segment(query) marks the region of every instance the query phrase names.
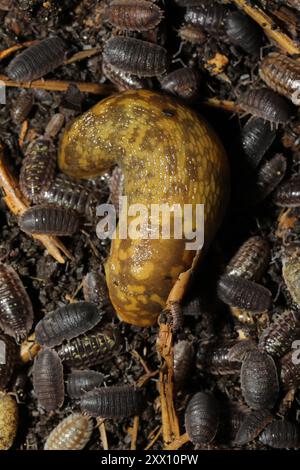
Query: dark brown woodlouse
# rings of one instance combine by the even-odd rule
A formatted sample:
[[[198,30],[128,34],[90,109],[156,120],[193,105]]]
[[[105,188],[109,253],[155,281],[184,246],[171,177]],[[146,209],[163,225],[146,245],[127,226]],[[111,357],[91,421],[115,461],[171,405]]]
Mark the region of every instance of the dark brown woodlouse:
[[[293,175],[290,179],[282,183],[277,189],[274,195],[273,199],[276,205],[283,207],[296,207],[300,206],[300,175]]]
[[[42,200],[41,193],[48,190],[51,185],[54,178],[56,165],[56,150],[52,140],[44,137],[39,137],[28,146],[21,168],[19,182],[21,191],[28,201],[38,203]]]
[[[299,387],[300,383],[300,354],[299,349],[293,349],[286,354],[280,361],[280,376],[281,382],[285,390],[286,389],[290,389]]]
[[[241,366],[241,364],[234,359],[232,359],[229,354],[234,343],[230,341],[228,342],[218,342],[214,344],[209,344],[201,349],[197,354],[200,361],[200,367],[202,367],[206,370],[211,374],[216,375],[226,375],[239,374]]]
[[[34,99],[32,94],[29,92],[25,92],[20,94],[11,109],[11,115],[12,119],[15,124],[19,124],[21,123],[27,118],[31,111],[34,103]]]
[[[246,357],[249,352],[255,349],[257,349],[257,346],[255,342],[250,338],[246,339],[243,339],[239,341],[238,341],[231,346],[228,352],[228,360],[231,361],[237,361],[242,362]]]
[[[82,334],[93,328],[101,320],[103,312],[99,308],[97,305],[87,302],[76,302],[59,308],[53,312],[49,313],[41,320],[37,323],[35,330],[36,339],[38,343],[44,346],[52,347],[61,344],[64,340],[69,340]]]
[[[129,385],[122,386],[115,386],[98,388],[85,393],[81,398],[81,411],[93,417],[114,418],[123,418],[141,414],[142,407],[142,397],[141,390]]]
[[[119,69],[133,74],[139,77],[148,77],[160,75],[166,72],[169,63],[167,51],[162,47],[156,44],[134,38],[117,36],[112,38],[106,42],[103,52],[104,60]]]
[[[225,24],[226,33],[231,43],[232,43],[244,50],[246,53],[258,56],[259,54],[263,36],[262,31],[257,25],[257,24],[248,17],[236,11],[237,12],[229,12],[226,17]]]
[[[261,61],[259,69],[259,75],[266,84],[275,91],[291,100],[296,105],[300,105],[300,64],[295,60],[285,55],[273,52],[268,55]]]
[[[219,35],[224,33],[225,25],[225,20],[228,10],[223,6],[214,2],[208,1],[200,3],[199,7],[188,7],[184,18],[186,23],[203,28],[207,32],[214,35]]]
[[[258,346],[260,350],[267,353],[276,358],[281,357],[290,349],[294,340],[296,339],[300,332],[300,312],[291,310],[287,310],[279,315],[276,315],[275,319],[268,328],[265,329],[260,337]]]
[[[63,40],[58,37],[51,37],[43,40],[41,42],[26,49],[14,58],[9,64],[6,70],[6,72],[10,79],[19,82],[24,81],[32,81],[45,75],[59,66],[62,65],[65,59],[67,50],[66,45]]]
[[[102,273],[92,271],[92,272],[87,273],[84,277],[82,282],[84,298],[86,302],[91,302],[95,304],[104,310],[113,309],[112,305],[110,301],[105,277]]]
[[[218,297],[225,303],[233,307],[235,307],[250,311],[254,313],[266,311],[270,308],[272,301],[271,293],[268,289],[261,285],[249,280],[236,276],[225,274],[219,279],[218,286]]]
[[[200,28],[201,27],[190,25],[192,24],[184,24],[179,28],[178,33],[178,34],[182,41],[191,43],[192,44],[202,44],[207,40],[205,32]]]
[[[185,413],[185,427],[188,435],[193,444],[210,443],[216,435],[219,425],[219,417],[220,415],[219,404],[215,398],[211,395],[203,392],[198,392],[192,397],[187,406]]]
[[[229,275],[240,276],[246,279],[258,281],[266,269],[270,259],[270,248],[268,242],[263,238],[259,236],[253,236],[244,242],[230,261],[226,268],[226,273]]]
[[[175,95],[183,99],[190,100],[195,98],[198,96],[200,83],[201,81],[199,72],[195,69],[186,67],[184,67],[171,72],[163,77],[160,81],[161,86],[162,90]]]
[[[282,272],[283,278],[293,301],[295,304],[300,305],[300,264],[299,260],[300,250],[300,246],[296,244],[295,245],[291,244],[290,245],[286,244],[284,247],[282,255]]]
[[[273,448],[281,449],[288,448],[298,448],[300,445],[300,432],[299,425],[296,424],[284,419],[275,421],[269,424],[261,434],[259,438],[260,442]]]
[[[183,388],[187,379],[189,374],[190,374],[195,351],[193,346],[191,342],[186,340],[182,340],[174,343],[173,353],[174,375],[174,385],[177,390]]]
[[[116,327],[108,327],[100,329],[98,327],[69,341],[56,348],[59,356],[64,364],[69,367],[84,368],[93,366],[101,363],[105,359],[111,357],[111,355],[117,351],[121,343],[120,336]]]
[[[259,164],[262,158],[275,140],[276,135],[276,131],[272,129],[270,123],[260,118],[250,118],[242,129],[240,139],[243,155],[243,162],[245,162],[245,167],[251,171],[255,170]]]
[[[47,348],[40,351],[35,359],[33,369],[33,385],[39,404],[47,411],[51,411],[61,407],[64,401],[64,390],[63,367],[60,359],[57,353],[53,350]]]
[[[0,389],[5,389],[10,381],[17,361],[17,347],[15,341],[9,336],[0,333]]]
[[[142,89],[149,88],[150,83],[144,79],[138,77],[129,73],[119,69],[104,61],[102,63],[102,71],[104,76],[109,80],[116,85],[119,91],[122,91],[130,89]]]
[[[241,388],[244,399],[249,406],[254,409],[272,409],[278,397],[279,386],[276,366],[273,359],[265,353],[263,353],[257,350],[252,350],[247,355],[242,364],[240,380],[241,378]]]
[[[288,101],[269,88],[261,88],[259,89],[246,91],[239,99],[239,105],[247,114],[251,114],[255,117],[268,121],[275,125],[284,124],[289,120],[293,113],[293,110]]]
[[[45,234],[61,236],[70,236],[77,232],[79,227],[79,219],[77,214],[72,210],[45,204],[41,204],[28,209],[23,213],[19,220],[19,225],[22,231],[31,234]]]
[[[121,30],[134,31],[142,32],[150,30],[156,27],[160,22],[163,16],[162,10],[156,5],[150,1],[142,0],[113,0],[107,7],[105,11],[105,15],[108,21],[114,26]]]
[[[102,384],[104,379],[104,375],[99,372],[91,370],[74,370],[67,376],[67,382],[66,386],[67,392],[70,398],[76,399],[81,397],[85,392],[92,390],[95,388],[99,388]]]
[[[88,442],[91,436],[93,429],[93,424],[91,419],[87,416],[82,415],[78,413],[74,413],[64,419],[52,430],[45,443],[44,450],[66,451],[75,450],[82,450]]]
[[[0,326],[4,333],[15,338],[18,343],[25,339],[32,326],[33,320],[33,310],[31,301],[18,275],[11,266],[0,263]]]
[[[244,445],[250,442],[256,438],[263,430],[266,426],[272,422],[273,418],[270,412],[267,410],[259,409],[261,410],[255,410],[245,416],[245,417],[241,424],[235,437],[234,444],[237,445]]]

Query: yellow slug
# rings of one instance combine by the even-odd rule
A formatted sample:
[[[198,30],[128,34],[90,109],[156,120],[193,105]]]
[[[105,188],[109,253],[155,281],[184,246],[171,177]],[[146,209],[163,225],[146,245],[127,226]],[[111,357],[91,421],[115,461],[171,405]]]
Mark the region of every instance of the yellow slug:
[[[229,189],[229,172],[226,154],[216,134],[206,122],[193,111],[173,98],[155,92],[143,90],[131,90],[110,97],[100,102],[76,120],[64,134],[60,148],[59,165],[62,171],[73,177],[80,178],[96,177],[118,163],[124,174],[124,194],[128,199],[128,204],[181,204],[205,204],[205,247],[209,242],[221,222],[227,204]],[[153,325],[164,305],[169,292],[180,273],[190,268],[195,252],[185,250],[185,239],[124,239],[116,238],[112,242],[110,255],[105,266],[106,277],[111,300],[120,319],[139,326]],[[133,220],[129,216],[128,223]]]

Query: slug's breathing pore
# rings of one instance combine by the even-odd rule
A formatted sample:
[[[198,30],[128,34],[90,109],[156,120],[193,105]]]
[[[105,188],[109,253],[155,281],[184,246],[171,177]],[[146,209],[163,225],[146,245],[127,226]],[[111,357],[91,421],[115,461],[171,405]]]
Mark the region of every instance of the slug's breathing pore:
[[[59,158],[59,165],[62,171],[75,178],[90,178],[98,175],[118,164],[124,175],[124,194],[127,198],[127,208],[134,204],[144,204],[150,213],[150,204],[179,204],[183,214],[185,204],[204,204],[204,239],[206,247],[221,222],[228,201],[229,173],[226,155],[221,143],[209,125],[193,111],[172,98],[155,92],[142,90],[130,90],[105,99],[77,119],[65,133],[62,140]],[[105,266],[106,278],[111,300],[120,319],[139,326],[150,326],[155,322],[174,283],[180,274],[191,267],[196,251],[186,250],[186,238],[176,239],[172,233],[170,239],[153,239],[140,237],[133,239],[128,235],[126,239],[120,238],[117,227],[116,238],[112,240],[111,252]],[[128,226],[138,217],[128,215],[126,219]],[[195,207],[190,225],[195,229]],[[125,216],[126,207],[123,203],[120,219]]]

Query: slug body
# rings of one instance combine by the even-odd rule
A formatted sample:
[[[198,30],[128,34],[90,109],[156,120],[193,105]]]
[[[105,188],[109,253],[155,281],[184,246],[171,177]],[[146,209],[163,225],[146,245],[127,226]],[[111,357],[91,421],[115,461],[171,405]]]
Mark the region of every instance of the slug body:
[[[205,220],[205,247],[220,223],[226,207],[228,197],[229,175],[225,151],[212,129],[195,112],[180,104],[173,98],[145,90],[131,90],[102,101],[74,122],[64,135],[60,149],[59,164],[61,170],[73,177],[88,178],[97,176],[118,163],[124,175],[124,193],[127,197],[127,206],[134,204],[144,204],[150,210],[150,204],[179,204],[182,209],[184,204],[204,204]],[[119,239],[118,230],[112,242],[111,253],[105,268],[110,297],[118,316],[123,320],[139,326],[149,326],[155,322],[158,314],[164,307],[167,296],[178,275],[191,266],[195,251],[185,249],[185,239],[153,239],[137,238]],[[127,217],[128,226],[135,217]],[[120,215],[120,220],[124,213],[124,206]]]

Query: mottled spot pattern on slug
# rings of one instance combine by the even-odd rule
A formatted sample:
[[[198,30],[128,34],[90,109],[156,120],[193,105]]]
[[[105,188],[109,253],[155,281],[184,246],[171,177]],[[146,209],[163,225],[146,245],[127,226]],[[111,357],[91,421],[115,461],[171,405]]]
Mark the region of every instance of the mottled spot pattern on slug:
[[[93,177],[118,163],[125,176],[124,194],[128,196],[128,204],[137,203],[148,205],[167,203],[171,204],[200,203],[205,204],[205,240],[207,244],[221,221],[226,205],[228,186],[228,170],[225,152],[217,137],[207,123],[191,110],[180,104],[173,98],[149,91],[131,90],[104,100],[79,118],[65,134],[62,143],[59,163],[62,170],[74,177]],[[131,323],[146,326],[153,324],[159,312],[164,306],[167,295],[179,274],[190,267],[195,252],[185,250],[185,240],[174,240],[171,236],[171,240],[117,239],[112,241],[111,255],[106,265],[106,277],[112,302],[120,318]]]

